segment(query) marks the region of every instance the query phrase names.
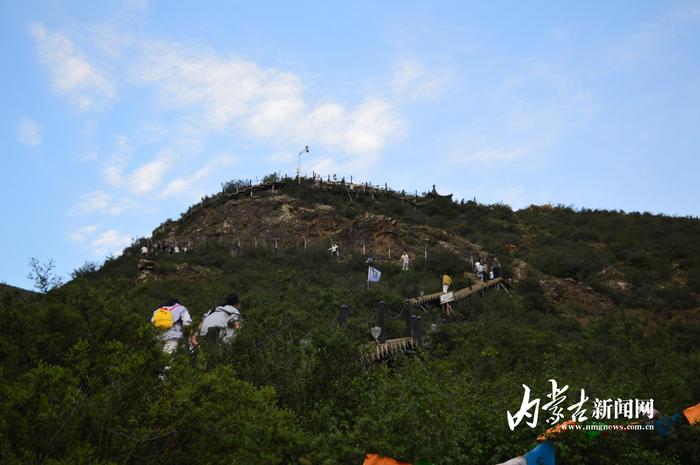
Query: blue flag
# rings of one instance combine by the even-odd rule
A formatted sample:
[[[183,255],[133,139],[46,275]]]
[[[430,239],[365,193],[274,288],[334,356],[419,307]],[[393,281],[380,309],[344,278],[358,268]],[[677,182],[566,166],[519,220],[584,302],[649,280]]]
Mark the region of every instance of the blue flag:
[[[654,423],[654,428],[658,435],[663,437],[668,436],[672,432],[675,425],[680,422],[682,418],[682,413],[677,411],[673,416],[669,417],[662,417],[657,419]]]
[[[375,282],[375,283],[380,281],[381,273],[379,270],[370,266],[368,269],[368,279],[367,277],[368,282]]]
[[[534,448],[524,455],[527,465],[556,465],[556,460],[553,445],[551,439]]]

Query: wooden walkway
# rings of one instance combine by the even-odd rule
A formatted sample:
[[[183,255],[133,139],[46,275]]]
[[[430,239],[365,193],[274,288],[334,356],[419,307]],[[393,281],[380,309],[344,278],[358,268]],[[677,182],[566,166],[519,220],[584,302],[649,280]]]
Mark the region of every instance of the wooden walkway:
[[[454,292],[454,301],[462,300],[482,291],[487,288],[496,287],[503,284],[503,278],[499,277],[484,282],[478,281],[469,288],[465,288],[455,291]],[[420,305],[431,302],[440,302],[440,297],[444,294],[441,292],[434,293],[414,298],[408,299],[405,301],[411,305]]]
[[[418,346],[415,339],[411,337],[403,337],[405,338],[389,339],[384,343],[372,343],[372,346],[367,348],[361,357],[368,362],[373,362],[382,360],[396,354],[403,353]]]

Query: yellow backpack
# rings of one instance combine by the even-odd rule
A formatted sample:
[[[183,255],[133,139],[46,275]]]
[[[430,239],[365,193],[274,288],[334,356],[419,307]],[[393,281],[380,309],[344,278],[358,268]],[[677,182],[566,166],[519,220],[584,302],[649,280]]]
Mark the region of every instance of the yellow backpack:
[[[172,327],[174,323],[172,314],[171,310],[164,307],[160,307],[155,313],[153,319],[153,324],[156,329],[161,330],[168,330]]]

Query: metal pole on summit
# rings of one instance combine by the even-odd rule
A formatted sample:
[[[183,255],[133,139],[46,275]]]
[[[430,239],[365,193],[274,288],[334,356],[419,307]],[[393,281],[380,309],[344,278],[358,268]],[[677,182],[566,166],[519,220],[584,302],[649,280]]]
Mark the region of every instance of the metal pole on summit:
[[[298,159],[297,176],[298,184],[301,184],[301,157],[303,153],[309,153],[309,147],[310,146],[306,145],[303,150],[298,153]]]

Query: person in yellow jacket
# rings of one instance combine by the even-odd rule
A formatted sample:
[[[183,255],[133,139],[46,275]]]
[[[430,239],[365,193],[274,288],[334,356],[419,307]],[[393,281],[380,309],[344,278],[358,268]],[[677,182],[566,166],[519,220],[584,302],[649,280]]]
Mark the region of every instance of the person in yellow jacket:
[[[449,289],[452,284],[452,278],[445,272],[442,277],[442,285],[443,293],[447,293]]]

